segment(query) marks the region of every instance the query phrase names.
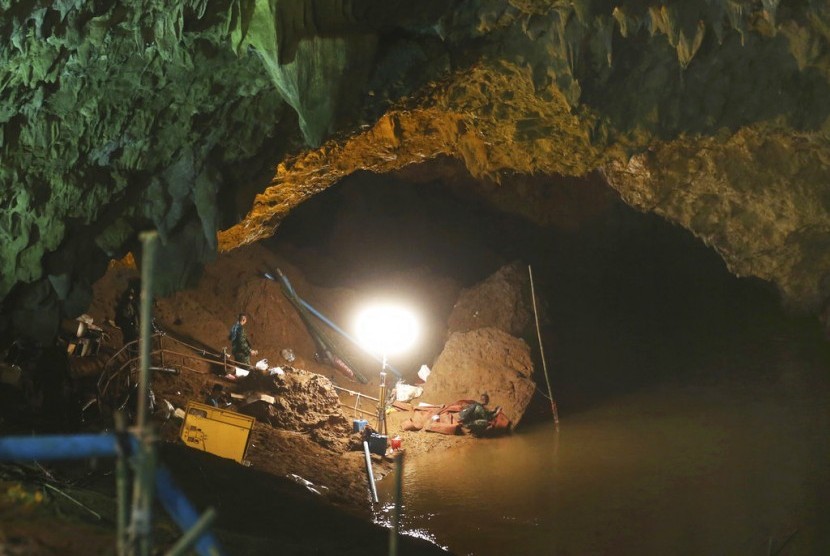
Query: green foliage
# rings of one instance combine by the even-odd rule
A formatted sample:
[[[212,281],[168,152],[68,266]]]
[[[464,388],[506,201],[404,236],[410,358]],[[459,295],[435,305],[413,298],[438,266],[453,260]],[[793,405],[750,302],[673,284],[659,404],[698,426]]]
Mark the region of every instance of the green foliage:
[[[375,55],[377,39],[372,33],[350,33],[318,34],[315,23],[317,18],[305,12],[314,12],[313,2],[308,5],[301,2],[281,2],[277,0],[253,0],[242,5],[238,24],[231,35],[238,52],[245,52],[249,47],[256,50],[273,82],[283,98],[298,113],[300,128],[307,143],[316,147],[333,131],[338,116],[364,92]]]
[[[90,234],[89,249],[99,248],[108,256],[122,255],[136,232],[152,222],[171,242],[185,222],[193,218],[204,236],[202,253],[207,257],[216,244],[215,232],[219,223],[215,196],[235,167],[246,162],[274,132],[282,113],[282,101],[254,55],[237,56],[229,46],[232,10],[200,0],[177,1],[155,0],[105,4],[75,0],[41,1],[0,7],[0,31],[9,38],[0,48],[0,260],[0,300],[19,282],[30,282],[42,277],[41,258],[67,240],[68,221],[74,230]]]

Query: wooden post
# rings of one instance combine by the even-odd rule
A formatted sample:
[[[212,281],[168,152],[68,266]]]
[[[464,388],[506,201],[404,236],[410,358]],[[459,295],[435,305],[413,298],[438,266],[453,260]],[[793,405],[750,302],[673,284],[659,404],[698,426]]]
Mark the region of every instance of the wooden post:
[[[557,405],[553,396],[547,368],[541,333],[537,306],[536,301],[532,270],[531,266],[528,265],[529,276],[533,307],[538,340],[539,344],[541,359],[547,386],[549,398],[555,424],[559,425],[559,419]]]

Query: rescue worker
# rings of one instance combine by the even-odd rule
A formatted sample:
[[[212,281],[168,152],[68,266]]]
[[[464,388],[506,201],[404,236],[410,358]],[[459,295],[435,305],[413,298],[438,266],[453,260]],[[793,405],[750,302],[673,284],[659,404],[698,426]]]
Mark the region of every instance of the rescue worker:
[[[473,435],[478,436],[482,435],[487,431],[491,421],[495,415],[499,411],[499,407],[492,411],[486,408],[489,402],[489,395],[486,393],[482,393],[479,402],[472,402],[459,412],[459,418],[462,424],[468,428]]]
[[[123,342],[125,345],[138,339],[140,332],[139,316],[140,312],[138,291],[138,287],[135,282],[131,282],[128,288],[124,293],[118,305],[116,313],[116,324],[122,330]],[[136,355],[138,351],[137,345],[130,350]]]
[[[211,392],[207,396],[205,400],[205,404],[220,408],[224,408],[230,405],[225,395],[223,385],[218,383],[213,385]]]
[[[245,327],[248,319],[246,313],[239,313],[237,322],[231,327],[230,338],[232,345],[232,354],[234,360],[250,367],[250,357],[259,353],[252,348],[247,338]]]

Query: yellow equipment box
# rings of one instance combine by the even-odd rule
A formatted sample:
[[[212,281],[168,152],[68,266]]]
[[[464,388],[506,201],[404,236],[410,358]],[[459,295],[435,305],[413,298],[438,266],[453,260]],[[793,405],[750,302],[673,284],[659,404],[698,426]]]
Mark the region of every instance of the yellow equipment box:
[[[186,412],[180,433],[181,440],[186,444],[191,447],[243,463],[250,433],[256,418],[196,402],[188,402]]]

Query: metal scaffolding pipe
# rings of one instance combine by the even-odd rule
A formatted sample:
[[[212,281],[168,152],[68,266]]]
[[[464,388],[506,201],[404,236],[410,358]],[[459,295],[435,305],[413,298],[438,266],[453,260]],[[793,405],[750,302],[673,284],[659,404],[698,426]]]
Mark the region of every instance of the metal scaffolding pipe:
[[[201,556],[221,556],[225,554],[214,534],[206,529],[201,529],[200,519],[204,519],[205,515],[200,516],[195,508],[175,483],[169,470],[164,467],[159,467],[156,474],[156,492],[158,500],[181,530],[195,537],[192,547],[195,552]],[[192,531],[192,527],[197,527],[197,531]]]
[[[126,416],[119,411],[114,414],[115,429],[119,439],[118,454],[116,461],[117,527],[117,555],[125,556],[127,544],[127,530],[129,518],[129,480],[128,457],[132,451],[126,431],[127,421]]]
[[[399,533],[402,502],[403,463],[404,456],[404,452],[398,452],[395,457],[395,500],[392,518],[392,527],[390,528],[389,547],[389,556],[397,556],[398,552]]]
[[[364,440],[363,445],[366,465],[368,478],[369,483],[373,502],[378,503],[378,497],[372,468],[371,459],[368,442]]]
[[[152,332],[151,328],[152,312],[152,281],[154,270],[155,249],[158,236],[156,232],[143,232],[141,236],[142,244],[142,266],[140,303],[140,335],[139,348],[140,358],[136,424],[140,436],[147,421],[147,405],[149,397],[150,381],[150,343]]]
[[[371,401],[377,402],[380,400],[377,398],[375,398],[357,391],[350,390],[333,384],[332,386],[335,390],[345,392],[351,395],[356,396],[360,398],[365,398]]]
[[[169,551],[166,556],[181,556],[186,554],[192,549],[202,536],[206,532],[216,519],[217,513],[215,509],[210,506],[202,515],[193,526],[189,529],[184,534]]]
[[[133,489],[133,497],[128,552],[142,556],[150,556],[152,549],[152,515],[154,491],[156,458],[155,438],[151,427],[147,421],[149,409],[148,405],[150,385],[150,353],[154,267],[155,263],[155,251],[158,235],[156,231],[144,232],[140,235],[142,243],[142,261],[140,327],[140,360],[138,388],[136,434],[139,445],[136,456],[136,471]]]
[[[114,457],[117,453],[117,440],[115,434],[81,434],[71,436],[59,435],[0,437],[0,461],[62,460],[101,457]]]
[[[387,434],[386,419],[386,394],[387,390],[386,379],[386,373],[382,370],[380,374],[379,399],[377,411],[377,432],[382,435]],[[386,367],[384,357],[384,370]]]

